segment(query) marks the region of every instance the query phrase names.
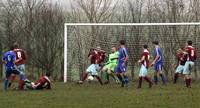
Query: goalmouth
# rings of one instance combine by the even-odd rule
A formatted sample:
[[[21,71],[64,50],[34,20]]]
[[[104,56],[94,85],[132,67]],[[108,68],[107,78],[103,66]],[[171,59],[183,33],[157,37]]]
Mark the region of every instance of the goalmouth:
[[[195,26],[200,25],[200,22],[183,22],[181,23],[65,23],[64,26],[64,83],[66,83],[68,79],[67,80],[68,75],[67,62],[68,64],[67,60],[67,56],[68,52],[67,47],[68,47],[67,43],[68,39],[67,41],[68,33],[68,27],[71,26],[188,26],[186,25],[191,26]]]

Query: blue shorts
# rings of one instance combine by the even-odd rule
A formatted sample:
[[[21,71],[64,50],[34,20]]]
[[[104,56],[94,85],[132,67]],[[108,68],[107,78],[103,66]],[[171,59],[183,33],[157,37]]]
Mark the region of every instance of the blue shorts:
[[[98,71],[100,70],[99,64],[91,64],[86,70],[86,72],[91,74],[92,75],[98,75]]]
[[[186,61],[185,66],[184,64],[183,74],[187,75],[191,74],[191,69],[194,65],[194,62],[192,61]]]
[[[122,67],[122,63],[119,63],[115,69],[115,73],[123,73],[127,71],[127,65],[123,66]]]
[[[7,69],[6,72],[6,79],[8,79],[12,74],[19,75],[20,75],[20,72],[18,70],[14,69]]]
[[[155,64],[154,65],[154,70],[157,72],[163,71],[162,70],[163,65],[161,63],[157,63]]]

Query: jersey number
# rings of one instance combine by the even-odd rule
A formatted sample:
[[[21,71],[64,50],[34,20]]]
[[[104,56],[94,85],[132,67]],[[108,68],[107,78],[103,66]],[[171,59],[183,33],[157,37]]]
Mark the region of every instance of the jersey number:
[[[21,52],[17,52],[17,56],[20,60],[22,57]]]
[[[193,58],[194,54],[194,50],[191,50],[191,55]]]

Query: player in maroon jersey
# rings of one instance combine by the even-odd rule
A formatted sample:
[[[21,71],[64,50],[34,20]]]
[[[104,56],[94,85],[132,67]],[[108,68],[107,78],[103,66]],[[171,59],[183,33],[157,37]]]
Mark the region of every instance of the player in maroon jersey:
[[[51,82],[49,76],[50,78],[50,73],[47,73],[40,78],[40,79],[35,82],[31,82],[28,80],[26,80],[24,86],[22,87],[26,86],[26,88],[35,90],[50,89],[51,89]]]
[[[151,81],[148,77],[147,75],[148,73],[148,69],[150,61],[149,62],[150,56],[150,54],[148,49],[148,45],[144,45],[143,48],[142,56],[140,60],[137,62],[141,63],[141,66],[139,76],[139,81],[138,88],[141,88],[142,84],[143,77],[149,84],[149,88],[151,88],[153,83]]]
[[[196,49],[192,46],[192,41],[190,40],[188,41],[187,42],[187,46],[186,44],[185,52],[187,52],[187,60],[184,66],[183,74],[184,74],[186,85],[186,87],[191,88],[191,82],[192,80],[190,75],[191,71],[191,69],[194,65],[194,63],[197,57]]]
[[[98,74],[98,72],[101,68],[100,65],[103,59],[101,50],[98,48],[96,49],[91,49],[91,50],[88,56],[91,62],[91,65],[86,69],[86,73],[85,73],[81,76],[81,78],[82,76],[81,81],[77,82],[81,84],[88,78],[88,76],[96,77],[95,78],[101,83],[99,84],[103,85],[102,81]]]
[[[25,75],[25,69],[26,55],[24,50],[19,48],[19,46],[16,42],[13,46],[14,47],[13,51],[14,51],[16,55],[16,59],[19,61],[15,63],[16,66],[18,71],[20,71],[20,73]],[[19,89],[23,89],[23,87],[24,81],[22,80],[19,81],[19,86],[18,87]],[[15,77],[17,76],[13,75],[11,77],[11,81],[9,84],[9,88],[11,85],[11,83],[14,79],[15,81]]]
[[[185,51],[184,52],[184,48],[180,48],[177,52],[177,55],[176,55],[178,62],[176,66],[176,70],[174,75],[174,79],[173,83],[176,84],[178,78],[182,73],[183,75],[184,66],[187,59],[187,55]]]

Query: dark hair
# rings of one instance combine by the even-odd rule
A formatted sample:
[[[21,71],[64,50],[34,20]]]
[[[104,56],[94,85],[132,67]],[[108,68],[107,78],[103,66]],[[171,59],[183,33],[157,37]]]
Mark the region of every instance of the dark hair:
[[[159,45],[159,43],[160,42],[156,41],[151,42],[155,45]]]
[[[125,40],[120,40],[120,44],[123,45],[127,44],[126,43]]]
[[[143,45],[143,48],[146,49],[148,48],[148,45],[144,44],[146,45]]]
[[[10,50],[14,50],[14,47],[12,46],[10,46]]]
[[[14,43],[13,46],[13,48],[18,48],[19,47],[18,43]]]
[[[188,45],[192,45],[192,41],[190,40],[188,40],[187,43]]]
[[[47,72],[46,75],[48,77],[50,77],[50,72]]]

